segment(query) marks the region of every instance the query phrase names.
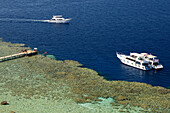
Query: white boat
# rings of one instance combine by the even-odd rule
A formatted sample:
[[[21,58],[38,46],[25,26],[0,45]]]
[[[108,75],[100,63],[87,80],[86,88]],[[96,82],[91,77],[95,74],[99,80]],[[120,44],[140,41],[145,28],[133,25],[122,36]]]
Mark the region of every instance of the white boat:
[[[63,15],[55,15],[51,18],[53,19],[48,20],[44,20],[47,22],[54,23],[69,23],[71,19],[70,17],[70,19],[66,19],[61,16]]]
[[[141,53],[141,55],[143,55],[146,60],[151,62],[152,68],[155,69],[162,69],[163,67],[164,66],[159,63],[159,59],[157,58],[158,57],[147,53]]]
[[[122,63],[136,68],[143,70],[151,70],[152,68],[151,63],[150,65],[150,61],[145,60],[145,58],[143,55],[136,53],[130,53],[130,55],[126,55],[122,54],[116,52],[117,57],[119,58]]]

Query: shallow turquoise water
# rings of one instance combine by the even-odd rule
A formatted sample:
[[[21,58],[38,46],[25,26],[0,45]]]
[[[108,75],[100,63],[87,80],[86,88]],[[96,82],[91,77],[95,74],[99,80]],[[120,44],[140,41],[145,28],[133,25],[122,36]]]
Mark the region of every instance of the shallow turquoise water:
[[[8,41],[20,43],[24,43],[31,47],[37,47],[42,53],[46,51],[50,54],[55,55],[57,59],[69,59],[78,61],[88,68],[91,68],[97,71],[110,80],[120,80],[144,82],[149,84],[163,86],[165,87],[170,86],[170,59],[169,61],[170,47],[169,43],[170,41],[170,20],[169,22],[170,14],[170,0],[137,0],[139,1],[133,0],[82,0],[43,0],[29,1],[25,0],[19,1],[20,0],[11,1],[7,0],[0,3],[0,37],[3,37],[5,41]],[[142,71],[134,68],[123,65],[116,57],[115,53],[116,51],[128,54],[131,52],[147,52],[156,55],[160,58],[160,62],[163,64],[164,68],[163,70]],[[51,18],[55,14],[61,14],[67,18],[72,18],[71,24],[52,24],[33,21],[34,20],[46,20]],[[29,21],[26,19],[32,19]]]

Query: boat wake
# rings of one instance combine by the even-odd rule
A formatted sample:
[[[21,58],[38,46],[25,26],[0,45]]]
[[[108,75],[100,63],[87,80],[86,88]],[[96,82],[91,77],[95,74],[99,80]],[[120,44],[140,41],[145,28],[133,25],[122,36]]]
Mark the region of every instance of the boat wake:
[[[41,20],[27,19],[19,19],[5,18],[0,18],[0,21],[9,22],[49,22],[49,20]]]

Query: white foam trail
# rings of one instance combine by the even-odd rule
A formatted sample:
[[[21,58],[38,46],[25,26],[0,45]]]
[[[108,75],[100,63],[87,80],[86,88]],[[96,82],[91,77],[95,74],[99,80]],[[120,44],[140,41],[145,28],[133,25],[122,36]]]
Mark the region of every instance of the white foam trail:
[[[5,18],[0,18],[0,21],[10,21],[23,22],[48,22],[48,20],[41,20],[27,19],[19,19]]]

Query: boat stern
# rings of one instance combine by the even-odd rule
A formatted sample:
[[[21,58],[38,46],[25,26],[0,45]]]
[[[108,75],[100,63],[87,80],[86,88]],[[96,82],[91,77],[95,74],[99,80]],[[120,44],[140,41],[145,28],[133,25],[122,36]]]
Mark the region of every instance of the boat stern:
[[[159,64],[159,65],[152,67],[157,70],[162,69],[163,69],[163,65]]]
[[[69,23],[71,19],[70,17],[69,19],[65,19],[65,22],[63,23]]]

